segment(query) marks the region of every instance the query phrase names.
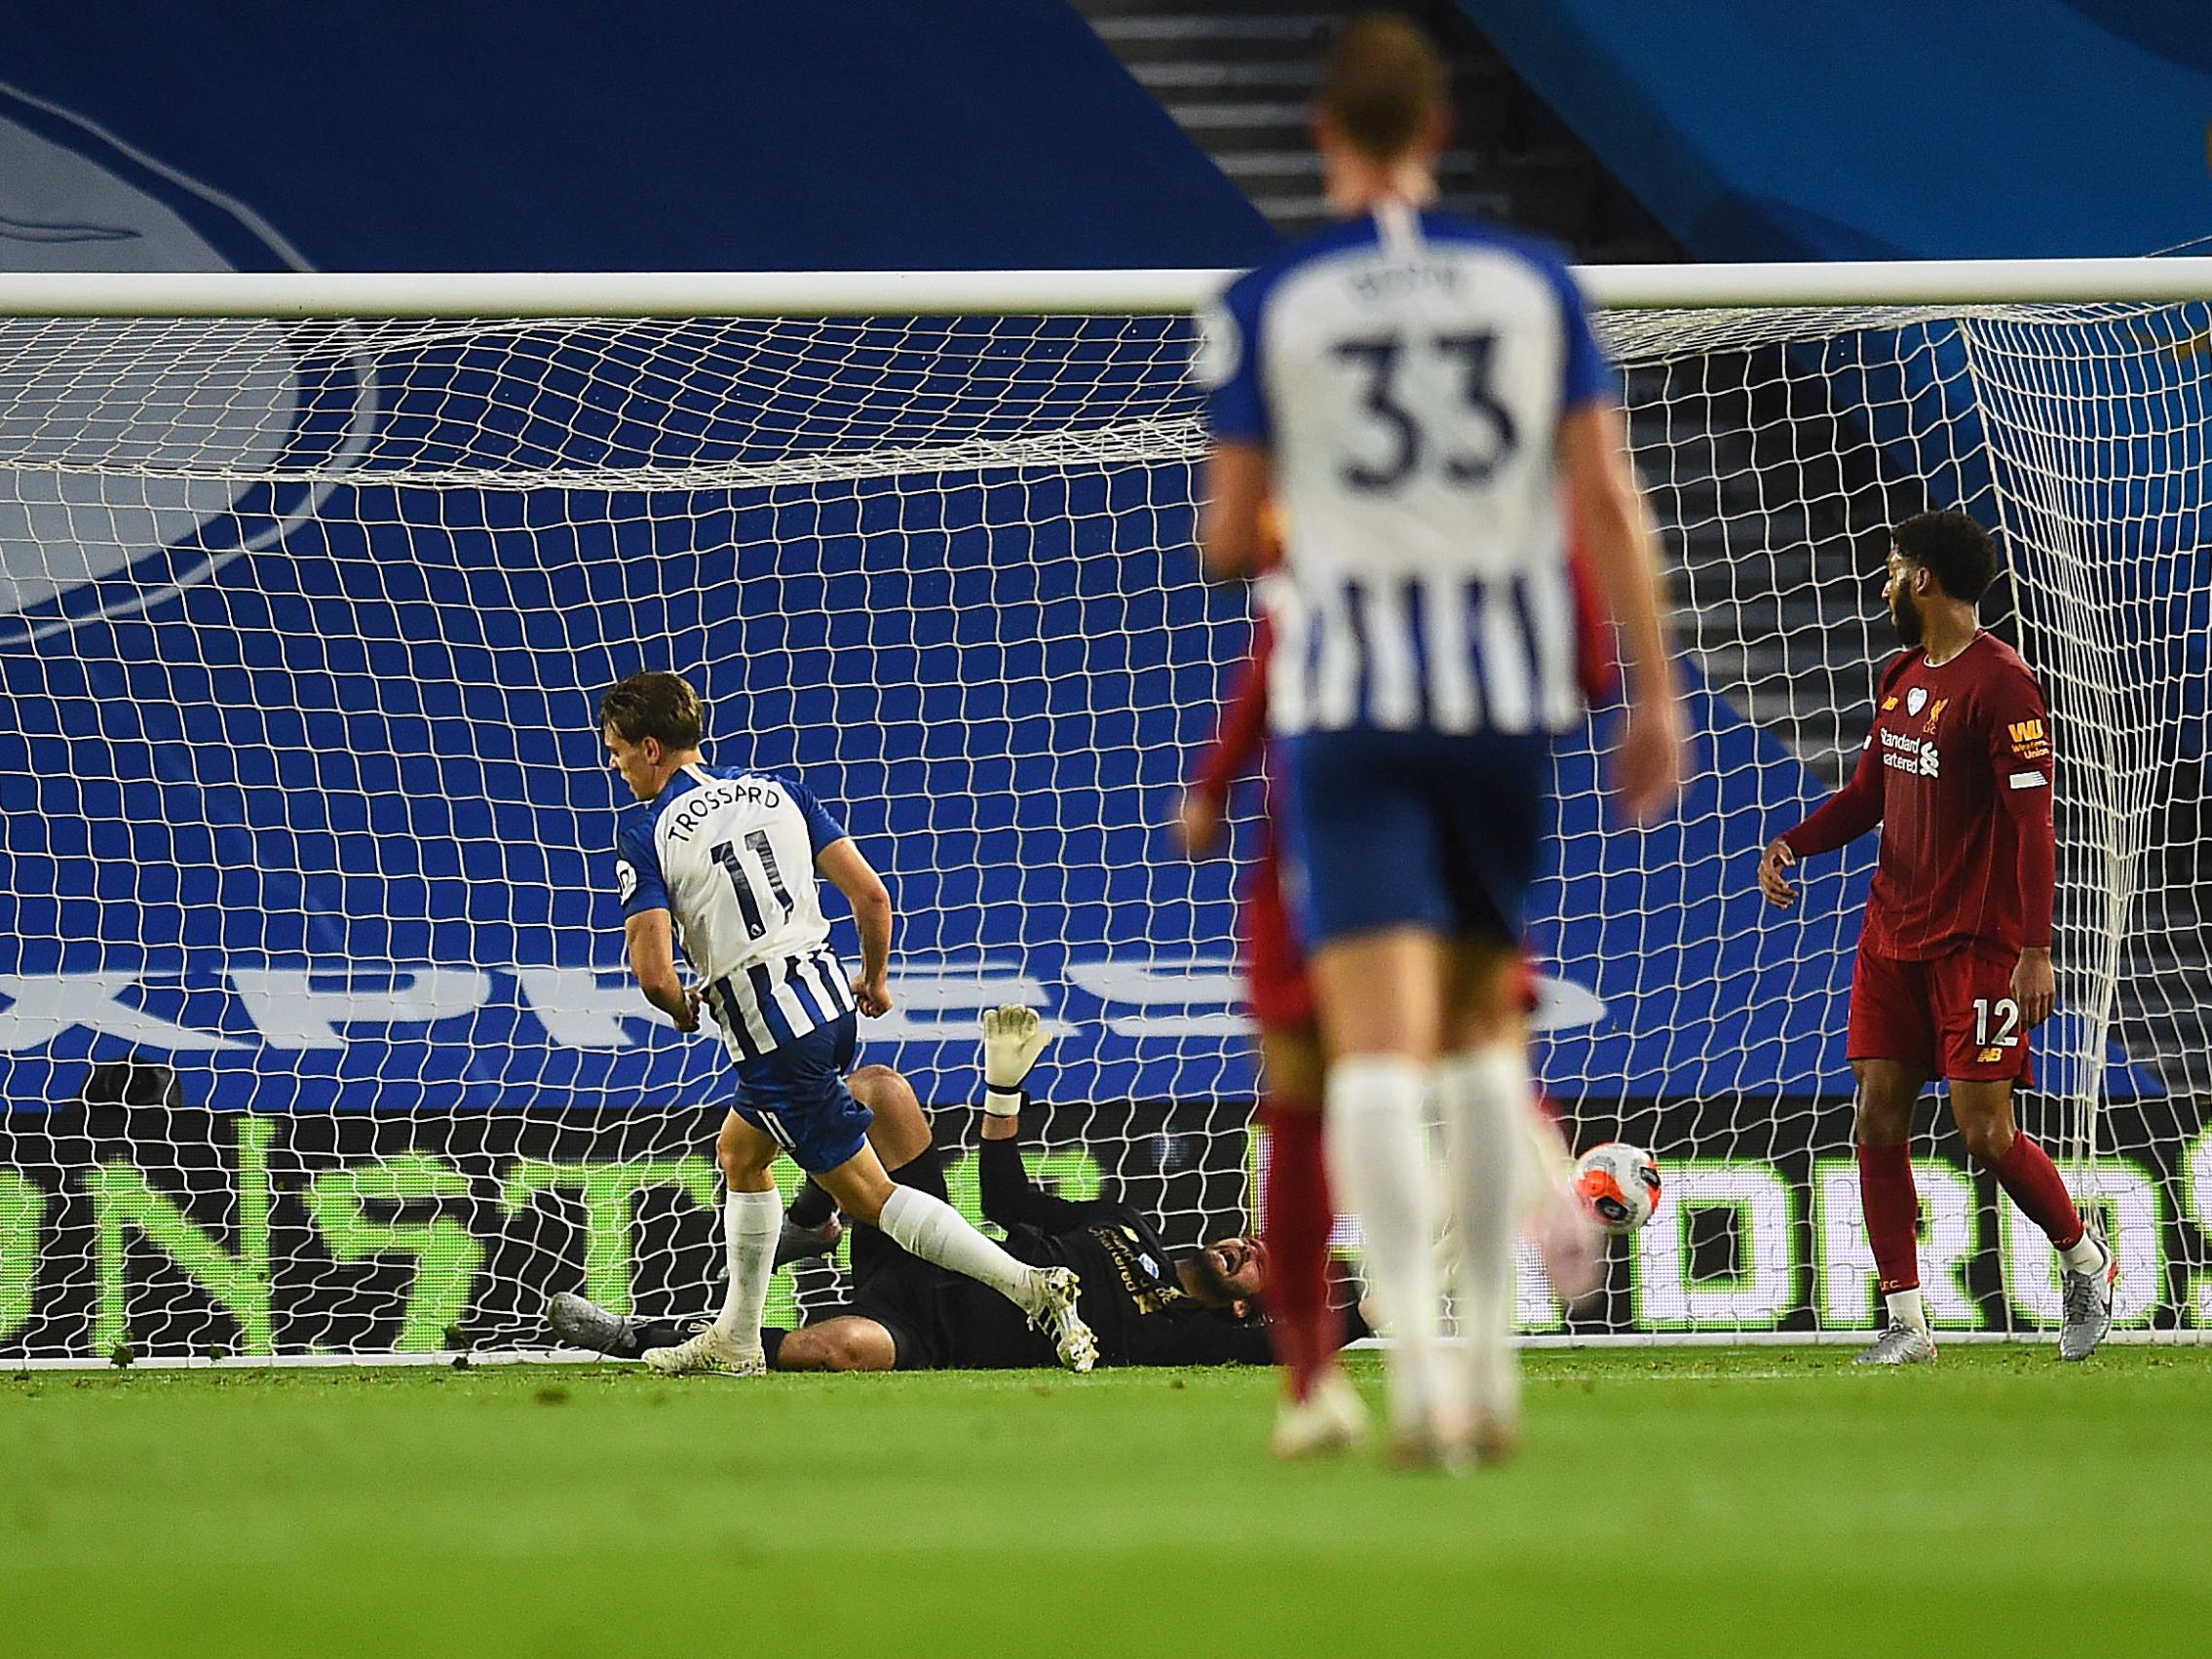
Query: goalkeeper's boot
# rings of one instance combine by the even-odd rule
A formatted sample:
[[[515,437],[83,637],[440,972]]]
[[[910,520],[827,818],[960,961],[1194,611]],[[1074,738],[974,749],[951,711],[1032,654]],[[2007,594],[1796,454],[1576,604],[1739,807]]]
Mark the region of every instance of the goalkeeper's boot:
[[[1303,1401],[1282,1400],[1270,1438],[1270,1453],[1279,1460],[1300,1460],[1358,1448],[1368,1438],[1368,1414],[1362,1400],[1344,1373],[1332,1368],[1314,1384]]]
[[[574,1292],[557,1292],[548,1300],[547,1319],[556,1337],[565,1344],[624,1360],[638,1360],[642,1353],[640,1338],[644,1322],[632,1316],[619,1315]]]
[[[644,1356],[647,1367],[666,1375],[714,1374],[743,1377],[766,1374],[767,1365],[761,1348],[744,1349],[714,1330],[713,1325],[702,1322],[687,1340],[673,1347],[650,1349]]]
[[[1098,1357],[1094,1335],[1078,1311],[1081,1283],[1075,1271],[1064,1266],[1039,1270],[1043,1295],[1030,1315],[1031,1326],[1051,1335],[1060,1364],[1075,1373],[1090,1371]]]
[[[773,1267],[779,1269],[794,1261],[824,1256],[834,1252],[844,1235],[843,1224],[833,1215],[818,1227],[808,1227],[792,1222],[787,1216],[782,1222],[773,1257]]]
[[[2058,1354],[2063,1361],[2086,1360],[2110,1331],[2112,1320],[2113,1291],[2117,1275],[2117,1257],[2100,1235],[2094,1238],[2102,1254],[2102,1265],[2087,1272],[2063,1271],[2062,1278],[2063,1320]]]
[[[1852,1363],[1859,1366],[1899,1366],[1933,1363],[1938,1355],[1928,1331],[1894,1321],[1887,1328],[1870,1347],[1855,1358]]]

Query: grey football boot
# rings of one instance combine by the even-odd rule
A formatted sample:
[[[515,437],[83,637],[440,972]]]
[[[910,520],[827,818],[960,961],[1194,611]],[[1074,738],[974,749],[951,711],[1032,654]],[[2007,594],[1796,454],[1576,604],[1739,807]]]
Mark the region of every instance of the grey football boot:
[[[2113,1290],[2117,1274],[2117,1256],[2100,1233],[2092,1233],[2102,1254],[2101,1266],[2088,1272],[2062,1271],[2062,1327],[2059,1341],[2059,1358],[2078,1363],[2093,1353],[2112,1326]]]
[[[621,1359],[641,1358],[644,1322],[632,1316],[618,1315],[581,1295],[566,1292],[553,1294],[547,1303],[547,1319],[554,1334],[565,1344]]]
[[[1899,1323],[1891,1323],[1868,1349],[1856,1356],[1852,1363],[1858,1366],[1899,1366],[1933,1363],[1937,1357],[1937,1351],[1930,1335],[1925,1331]]]

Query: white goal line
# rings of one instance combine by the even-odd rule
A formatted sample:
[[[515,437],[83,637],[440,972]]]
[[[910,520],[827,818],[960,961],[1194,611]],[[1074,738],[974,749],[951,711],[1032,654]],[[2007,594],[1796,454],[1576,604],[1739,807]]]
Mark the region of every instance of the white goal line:
[[[124,1368],[99,1357],[22,1358],[0,1361],[0,1375],[49,1371],[258,1370],[452,1367],[458,1369],[629,1363],[580,1350],[501,1349],[465,1352],[258,1355],[139,1357]],[[1865,1346],[1876,1333],[1871,1328],[1846,1331],[1712,1332],[1524,1333],[1515,1337],[1515,1345],[1525,1350],[1621,1349],[1697,1349]],[[2212,1329],[2114,1330],[2104,1339],[2104,1345],[2197,1348],[2212,1346]],[[2054,1344],[2059,1332],[1938,1331],[1939,1344]],[[1384,1351],[1391,1345],[1388,1339],[1369,1336],[1345,1345],[1349,1351]],[[1447,1348],[1458,1338],[1445,1337]]]
[[[0,317],[330,318],[811,317],[1185,313],[1205,301],[1237,273],[1227,270],[936,272],[21,273],[0,276]],[[1577,269],[1592,305],[1615,310],[1783,306],[2174,302],[2212,298],[2212,257],[2180,257],[1593,266]]]

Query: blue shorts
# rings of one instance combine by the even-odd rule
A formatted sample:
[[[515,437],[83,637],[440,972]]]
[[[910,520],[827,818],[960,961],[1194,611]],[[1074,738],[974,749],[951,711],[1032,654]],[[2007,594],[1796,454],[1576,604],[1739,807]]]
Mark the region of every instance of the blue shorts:
[[[771,1137],[811,1176],[836,1169],[861,1150],[873,1113],[855,1099],[844,1082],[857,1051],[857,1015],[849,1010],[838,1019],[758,1059],[744,1061],[739,1064],[740,1096],[732,1108],[740,1118]]]
[[[1303,733],[1283,745],[1290,898],[1309,950],[1332,940],[1395,926],[1419,925],[1443,936],[1518,946],[1526,893],[1535,877],[1550,815],[1551,740],[1547,735],[1451,734],[1359,730]]]

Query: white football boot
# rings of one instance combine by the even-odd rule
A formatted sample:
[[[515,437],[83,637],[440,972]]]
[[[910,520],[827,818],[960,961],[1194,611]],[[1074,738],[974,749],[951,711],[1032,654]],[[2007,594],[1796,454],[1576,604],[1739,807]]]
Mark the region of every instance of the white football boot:
[[[651,1349],[644,1356],[645,1365],[664,1375],[686,1375],[708,1374],[745,1377],[765,1374],[768,1370],[764,1353],[757,1347],[746,1351],[716,1331],[711,1324],[701,1323],[687,1340],[673,1347]]]
[[[1282,1400],[1270,1438],[1270,1453],[1279,1460],[1294,1461],[1359,1448],[1368,1438],[1368,1413],[1360,1396],[1341,1371],[1332,1370],[1316,1382],[1303,1401]]]
[[[1082,1286],[1076,1272],[1064,1266],[1039,1270],[1044,1284],[1043,1299],[1030,1316],[1030,1325],[1052,1335],[1057,1356],[1063,1368],[1080,1374],[1090,1371],[1099,1357],[1094,1335],[1076,1308]]]

